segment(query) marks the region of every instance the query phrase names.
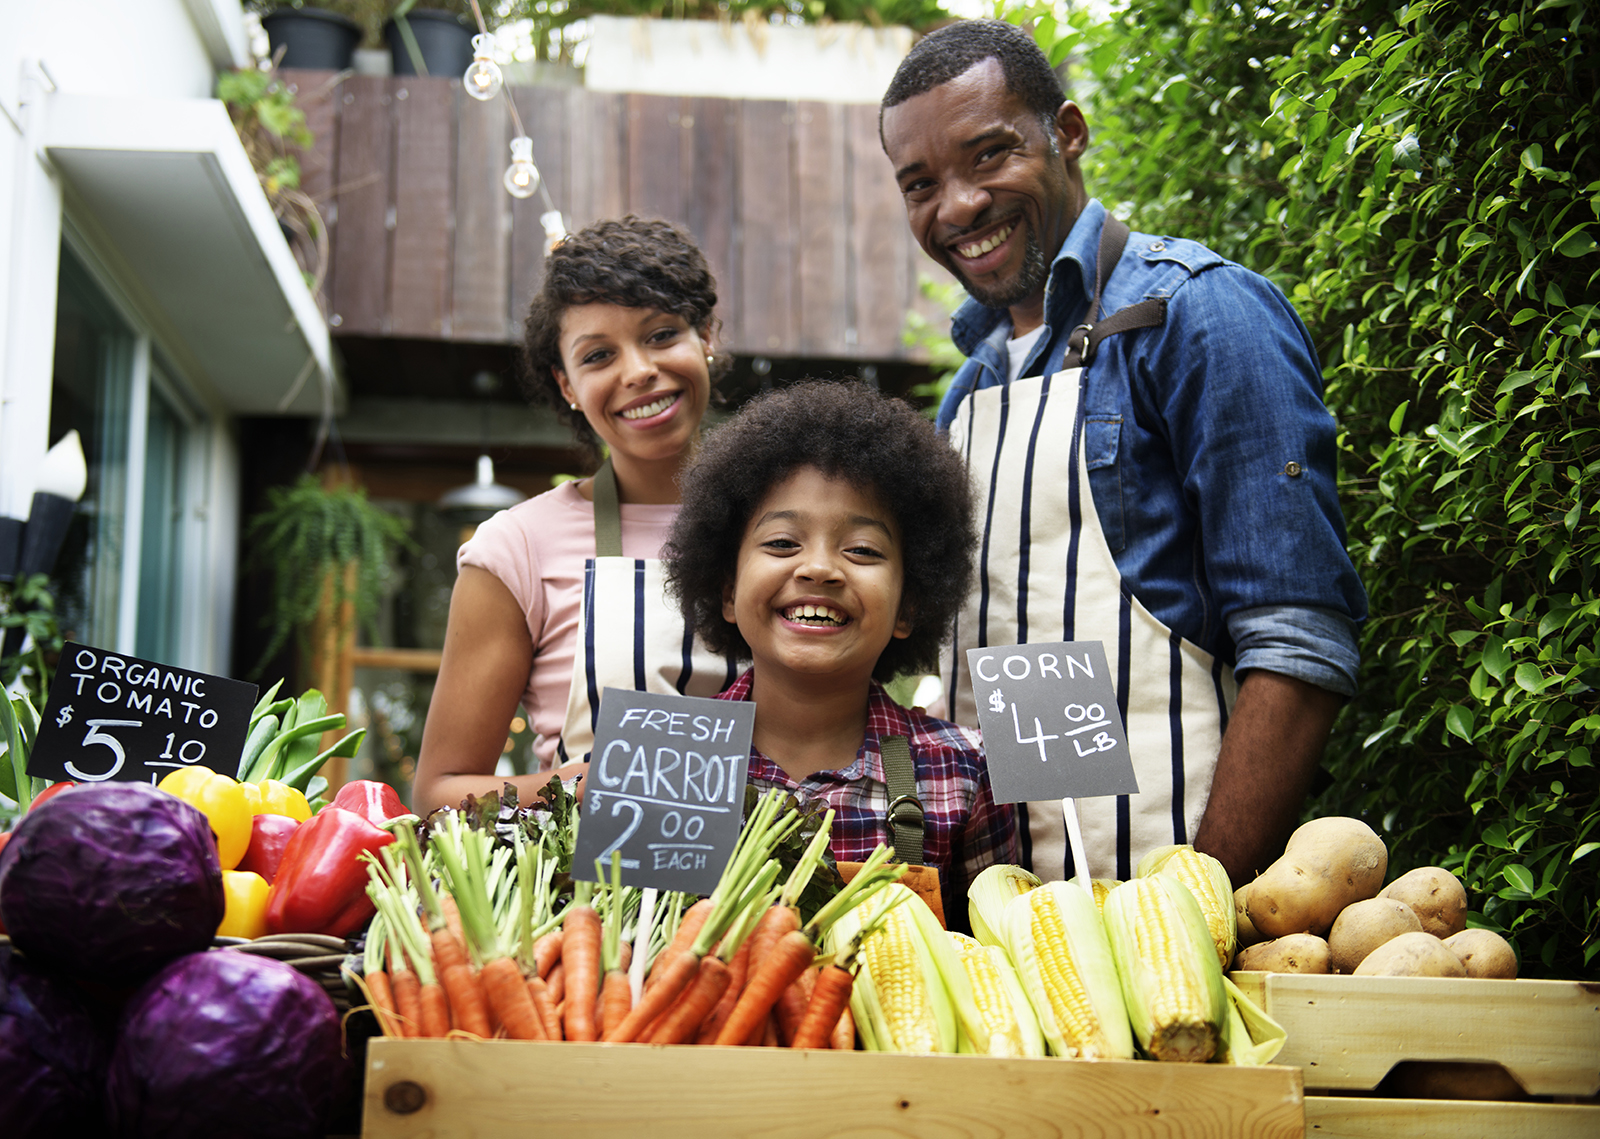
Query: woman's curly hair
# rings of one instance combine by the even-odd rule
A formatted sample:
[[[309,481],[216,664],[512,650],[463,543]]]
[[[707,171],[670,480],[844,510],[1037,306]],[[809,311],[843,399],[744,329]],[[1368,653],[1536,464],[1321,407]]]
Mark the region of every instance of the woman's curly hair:
[[[912,619],[912,631],[907,638],[890,640],[872,675],[883,682],[907,672],[936,670],[940,646],[970,585],[975,539],[971,490],[961,457],[937,434],[931,421],[907,404],[856,383],[807,380],[757,398],[708,435],[681,480],[682,506],[663,550],[669,590],[677,597],[685,617],[713,651],[747,660],[751,650],[736,625],[723,618],[724,596],[732,589],[747,525],[768,493],[797,469],[809,467],[871,493],[890,514],[901,533],[904,574],[901,611]]]
[[[716,283],[701,251],[687,231],[670,222],[628,215],[620,220],[603,220],[567,237],[545,260],[543,283],[525,318],[522,386],[529,401],[550,406],[578,440],[592,452],[598,452],[599,440],[581,412],[569,408],[553,372],[563,368],[559,345],[562,318],[569,307],[599,302],[678,315],[700,334],[715,333]],[[719,353],[710,366],[713,386],[732,362]]]

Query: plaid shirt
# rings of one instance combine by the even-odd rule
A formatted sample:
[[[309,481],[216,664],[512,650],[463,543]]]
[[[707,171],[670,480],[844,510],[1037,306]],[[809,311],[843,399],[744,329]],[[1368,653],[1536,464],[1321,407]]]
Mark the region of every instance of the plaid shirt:
[[[965,932],[967,885],[978,872],[994,863],[1020,864],[1021,854],[1014,805],[994,803],[979,733],[896,704],[876,681],[871,686],[865,735],[854,763],[846,769],[818,772],[796,783],[780,766],[752,746],[747,781],[761,788],[780,787],[805,800],[822,800],[836,812],[829,848],[837,860],[863,861],[879,843],[894,845],[886,817],[889,797],[878,742],[882,736],[906,736],[915,766],[917,791],[925,813],[924,863],[938,869],[948,925]],[[749,700],[753,669],[716,697],[727,700]]]

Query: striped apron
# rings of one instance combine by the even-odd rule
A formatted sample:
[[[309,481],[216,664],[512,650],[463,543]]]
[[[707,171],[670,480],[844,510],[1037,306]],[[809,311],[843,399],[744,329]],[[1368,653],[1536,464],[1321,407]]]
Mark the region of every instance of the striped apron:
[[[1054,641],[1100,640],[1114,671],[1117,697],[1140,790],[1137,795],[1077,800],[1092,876],[1128,879],[1142,854],[1156,846],[1191,842],[1205,808],[1226,718],[1237,693],[1231,667],[1171,631],[1139,603],[1121,578],[1100,524],[1088,482],[1081,367],[1029,379],[975,391],[963,401],[951,426],[951,442],[967,461],[983,522],[975,588],[960,611],[944,673],[952,719],[966,726],[979,725],[965,655],[967,648]],[[1074,877],[1059,801],[1028,804],[1023,808],[1024,861],[1045,881]]]
[[[608,529],[601,515],[608,510],[603,494],[596,494],[597,556],[587,560],[572,679],[563,731],[557,749],[560,764],[586,759],[593,744],[601,696],[606,686],[667,695],[714,696],[732,683],[737,674],[735,663],[707,649],[686,625],[679,607],[666,595],[664,569],[659,559],[626,558],[620,554],[620,514],[613,496],[609,509],[618,512]]]

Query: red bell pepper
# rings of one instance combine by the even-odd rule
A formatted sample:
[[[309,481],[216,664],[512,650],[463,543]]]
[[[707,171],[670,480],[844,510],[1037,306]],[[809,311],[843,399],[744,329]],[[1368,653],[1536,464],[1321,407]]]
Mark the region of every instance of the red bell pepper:
[[[264,813],[253,816],[250,842],[245,854],[235,869],[257,873],[269,884],[275,880],[290,839],[300,826],[300,822],[288,816],[270,813]]]
[[[396,838],[355,812],[331,805],[300,825],[290,838],[269,895],[266,917],[269,932],[312,932],[344,937],[357,931],[376,911],[366,892],[368,866],[360,857],[363,852],[376,853]]]
[[[78,786],[77,782],[69,781],[61,781],[51,784],[34,797],[29,807],[29,811],[37,808],[58,794]]]
[[[377,826],[409,812],[394,789],[386,783],[370,780],[356,780],[342,785],[331,805],[359,813]]]

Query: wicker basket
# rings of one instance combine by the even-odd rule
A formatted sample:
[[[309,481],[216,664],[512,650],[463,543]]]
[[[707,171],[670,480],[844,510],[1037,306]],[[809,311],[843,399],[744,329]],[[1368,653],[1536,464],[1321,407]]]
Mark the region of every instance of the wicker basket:
[[[348,954],[348,944],[344,939],[328,935],[301,933],[287,933],[251,939],[216,936],[213,941],[214,948],[227,948],[282,960],[316,981],[328,994],[342,1018],[351,1008],[351,991],[342,974],[342,968],[347,961],[359,969],[359,958]]]

